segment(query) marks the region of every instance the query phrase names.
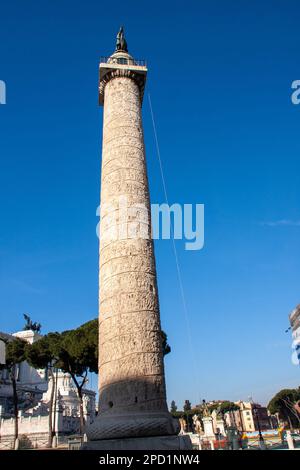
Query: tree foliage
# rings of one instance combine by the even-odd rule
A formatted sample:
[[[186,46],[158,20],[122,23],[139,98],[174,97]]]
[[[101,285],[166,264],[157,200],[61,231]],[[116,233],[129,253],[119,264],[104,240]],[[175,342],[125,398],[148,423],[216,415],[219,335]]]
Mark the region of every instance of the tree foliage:
[[[167,335],[162,329],[161,333],[162,341],[162,345],[163,357],[171,352],[171,348],[169,344],[168,345]]]
[[[185,400],[183,408],[183,410],[185,413],[191,411],[192,407],[191,406],[191,402],[189,400]]]
[[[18,438],[18,413],[19,403],[17,387],[17,366],[26,359],[26,355],[25,351],[26,345],[25,341],[17,337],[13,339],[6,342],[5,358],[6,363],[0,367],[8,370],[12,383],[13,395],[14,421],[14,435],[15,447],[16,449]]]
[[[6,364],[2,367],[4,367],[10,370],[13,367],[22,362],[25,360],[25,351],[26,343],[21,339],[17,337],[15,337],[15,339],[6,343]]]
[[[55,366],[58,359],[58,355],[57,346],[59,342],[60,338],[60,333],[50,333],[40,338],[38,341],[37,341],[32,344],[26,344],[26,358],[30,365],[35,368],[40,369],[49,367],[51,365]]]
[[[172,400],[170,408],[170,412],[173,414],[177,412],[177,406],[174,400]]]
[[[58,360],[58,355],[57,346],[59,343],[60,337],[60,333],[50,333],[42,337],[37,341],[32,344],[26,344],[26,359],[31,366],[38,369],[46,368],[52,378],[51,385],[50,396],[49,401],[48,442],[49,447],[51,448],[53,443],[53,438],[55,434],[54,424],[52,418],[54,401],[55,379],[53,372]]]
[[[219,403],[214,403],[208,406],[210,412],[214,411],[215,410],[219,410],[219,412],[223,415],[228,412],[235,411],[239,410],[239,406],[233,402],[227,400]]]
[[[76,376],[81,377],[87,373],[88,371],[98,373],[98,320],[92,320],[79,327],[79,328],[61,333],[61,337],[57,347],[58,358],[57,367],[61,368],[64,371]]]
[[[49,371],[53,367],[70,374],[76,387],[80,404],[80,432],[82,433],[84,424],[83,411],[82,390],[87,381],[87,376],[88,372],[98,372],[98,320],[96,319],[88,322],[73,330],[65,331],[61,333],[56,332],[47,334],[31,345],[28,345],[26,351],[27,360],[34,368],[43,368],[47,367]],[[53,381],[54,377],[52,373]]]
[[[270,413],[274,414],[278,413],[281,419],[287,420],[293,424],[299,424],[299,414],[294,406],[300,398],[300,388],[296,389],[283,389],[276,394],[270,401],[267,407]]]

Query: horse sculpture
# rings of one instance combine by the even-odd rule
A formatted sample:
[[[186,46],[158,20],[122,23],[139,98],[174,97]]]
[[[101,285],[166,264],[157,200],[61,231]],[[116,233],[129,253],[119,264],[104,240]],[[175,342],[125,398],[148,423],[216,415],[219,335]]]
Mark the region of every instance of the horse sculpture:
[[[28,315],[24,314],[24,318],[26,321],[25,325],[23,329],[24,330],[30,330],[39,333],[41,330],[41,324],[36,322],[32,322],[31,318]]]

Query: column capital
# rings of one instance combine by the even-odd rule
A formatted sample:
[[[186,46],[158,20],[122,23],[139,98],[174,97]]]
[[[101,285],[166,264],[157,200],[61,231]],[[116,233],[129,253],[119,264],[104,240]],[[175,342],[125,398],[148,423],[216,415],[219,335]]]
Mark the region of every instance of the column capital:
[[[135,81],[139,87],[141,102],[142,103],[146,79],[147,73],[147,69],[145,61],[132,59],[134,58],[126,52],[116,52],[109,57],[103,57],[100,59],[99,72],[99,105],[104,105],[104,92],[106,84],[113,78],[122,77],[128,77]]]

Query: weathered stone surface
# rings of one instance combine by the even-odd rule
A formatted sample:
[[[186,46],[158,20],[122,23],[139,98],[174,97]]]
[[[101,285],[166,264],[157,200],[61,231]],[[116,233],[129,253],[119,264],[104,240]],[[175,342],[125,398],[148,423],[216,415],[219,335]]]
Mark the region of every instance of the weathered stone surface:
[[[126,72],[117,73],[115,69],[111,75],[105,75],[100,86],[104,102],[100,235],[99,356],[99,416],[93,425],[87,429],[87,437],[91,440],[144,436],[172,435],[178,432],[178,427],[167,410],[156,272],[153,244],[151,238],[151,227],[150,204],[145,158],[141,112],[141,85],[136,73]],[[120,202],[120,198],[126,199],[127,209]],[[133,233],[138,236],[132,239]]]
[[[113,296],[117,295],[120,291],[124,292],[143,291],[143,295],[148,299],[149,296],[152,295],[156,286],[156,278],[155,274],[144,271],[142,277],[140,272],[123,272],[116,276],[112,276],[107,280],[102,282],[100,288],[104,295],[99,298],[103,300],[107,296]],[[100,313],[101,311],[101,304],[100,306]],[[100,281],[101,283],[101,276]]]

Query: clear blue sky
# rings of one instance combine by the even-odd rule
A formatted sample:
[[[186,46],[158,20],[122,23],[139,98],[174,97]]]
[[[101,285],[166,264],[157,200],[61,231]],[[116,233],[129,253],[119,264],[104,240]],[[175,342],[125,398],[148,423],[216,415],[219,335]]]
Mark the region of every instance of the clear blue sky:
[[[151,94],[170,202],[205,204],[205,248],[199,252],[185,251],[183,242],[177,242],[192,338],[190,348],[171,241],[156,241],[162,324],[168,334],[172,352],[166,359],[168,400],[175,399],[180,407],[186,397],[195,403],[202,399],[253,399],[265,402],[280,388],[300,385],[300,368],[291,364],[291,336],[284,332],[288,325],[288,314],[300,300],[300,162],[300,106],[291,105],[291,81],[300,79],[299,53],[300,39],[299,18],[300,6],[298,1],[241,1],[225,0],[148,2],[139,0],[106,2],[69,0],[55,1],[12,0],[1,4],[0,53],[0,79],[7,83],[7,104],[0,107],[0,185],[1,199],[0,263],[0,331],[14,332],[23,326],[22,314],[26,312],[42,323],[44,331],[69,329],[97,316],[98,276],[98,242],[95,232],[97,222],[96,209],[99,202],[102,112],[97,103],[98,64],[100,55],[109,55],[114,49],[115,36],[120,24],[124,24],[130,52],[137,58],[147,59],[149,67],[147,90]],[[152,202],[162,203],[164,199],[147,98],[143,107],[145,135]]]

